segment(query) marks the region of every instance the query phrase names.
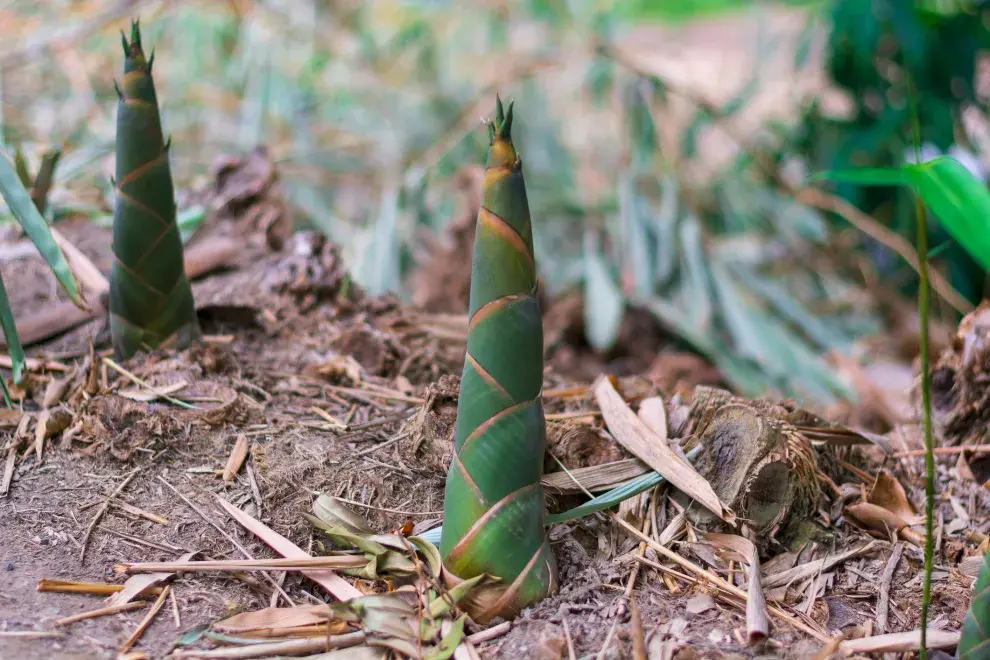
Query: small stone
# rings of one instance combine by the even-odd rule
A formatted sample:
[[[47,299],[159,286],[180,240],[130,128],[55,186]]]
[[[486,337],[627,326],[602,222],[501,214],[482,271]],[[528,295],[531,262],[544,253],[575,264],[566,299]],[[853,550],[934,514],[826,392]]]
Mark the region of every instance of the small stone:
[[[686,613],[690,615],[698,615],[715,607],[715,601],[709,594],[703,593],[693,597],[686,603]]]
[[[13,561],[9,560],[6,560],[3,565],[4,571],[9,572],[15,571],[14,570],[14,565]]]
[[[721,630],[717,629],[712,629],[708,636],[708,640],[714,644],[719,644],[723,642],[725,635]]]

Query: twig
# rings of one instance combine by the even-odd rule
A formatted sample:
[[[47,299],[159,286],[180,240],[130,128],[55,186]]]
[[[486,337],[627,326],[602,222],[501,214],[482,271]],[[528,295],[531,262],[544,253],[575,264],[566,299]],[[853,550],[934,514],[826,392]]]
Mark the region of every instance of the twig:
[[[222,648],[207,650],[176,650],[168,657],[175,658],[187,658],[241,660],[286,655],[303,655],[356,646],[365,642],[365,634],[361,631],[326,637],[297,639],[248,645],[243,647]]]
[[[478,644],[495,639],[507,633],[511,628],[511,622],[504,622],[487,629],[467,636],[466,639],[473,644]]]
[[[146,389],[160,397],[176,405],[192,410],[199,410],[196,406],[174,398],[162,391],[156,388],[107,357],[102,358],[103,363],[129,379],[136,384]]]
[[[340,497],[335,496],[336,499],[344,503],[369,509],[374,510],[402,515],[414,515],[429,516],[442,515],[443,511],[427,511],[423,512],[402,510],[375,506]],[[313,494],[318,495],[323,494],[317,491],[311,491]]]
[[[563,619],[563,625],[568,652],[568,660],[576,660],[576,654],[572,637],[571,636],[569,626],[565,616]]]
[[[198,507],[160,475],[157,478],[181,499],[195,512],[229,541],[248,559],[253,559],[253,556],[231,535],[222,527],[210,518]],[[270,575],[263,573],[264,576],[283,597],[287,603],[294,606],[294,603],[281,587]]]
[[[148,605],[148,601],[131,601],[129,602],[110,606],[70,616],[54,621],[53,625],[57,627],[70,625],[79,621],[95,618],[115,613],[129,611],[142,608]]]
[[[178,605],[177,600],[174,589],[172,589],[169,594],[172,611],[176,629],[181,629],[181,619]]]
[[[208,571],[231,572],[268,570],[292,571],[306,569],[315,569],[364,568],[369,562],[363,555],[339,555],[333,556],[302,558],[287,558],[235,560],[156,562],[122,563],[114,567],[117,571],[131,574],[149,572],[204,572]]]
[[[130,483],[140,470],[140,468],[135,468],[124,480],[106,499],[103,504],[90,523],[86,531],[82,542],[82,546],[79,559],[80,563],[84,562],[85,555],[89,540],[92,533],[99,522],[106,513],[109,508],[111,501]]]
[[[933,453],[936,455],[949,455],[969,452],[978,453],[990,453],[990,444],[979,444],[977,445],[946,447],[940,447],[934,448]],[[918,457],[925,456],[927,450],[923,449],[911,450],[903,451],[892,454],[893,458],[914,457]]]
[[[166,585],[152,607],[139,624],[137,628],[120,648],[119,653],[124,654],[137,642],[152,622],[154,618],[163,605],[171,590],[171,585]]]
[[[890,595],[890,585],[898,563],[903,551],[904,543],[897,543],[894,547],[892,552],[886,564],[882,577],[877,608],[876,624],[875,629],[878,634],[882,634],[886,633],[887,618]]]
[[[748,598],[747,593],[716,575],[702,569],[645,535],[615,514],[610,514],[612,519],[632,534],[644,541],[654,550],[683,567],[725,590],[746,602]],[[814,637],[820,641],[825,642],[831,640],[828,636],[804,623],[799,619],[774,606],[768,605],[767,609],[776,616],[798,629]]]
[[[830,211],[842,217],[859,230],[898,254],[916,271],[920,273],[921,269],[918,253],[907,239],[878,223],[870,216],[841,198],[816,188],[804,188],[797,192],[796,197],[800,202],[826,211]],[[973,309],[973,305],[950,284],[941,273],[932,270],[929,275],[933,289],[956,310],[965,315]]]

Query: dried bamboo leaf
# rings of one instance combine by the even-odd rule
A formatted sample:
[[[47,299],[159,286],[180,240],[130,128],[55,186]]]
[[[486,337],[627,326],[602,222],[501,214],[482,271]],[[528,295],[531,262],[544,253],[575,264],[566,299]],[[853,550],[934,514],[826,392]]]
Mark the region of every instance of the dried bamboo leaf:
[[[651,471],[650,467],[638,459],[633,458],[602,464],[545,474],[542,478],[542,482],[545,488],[554,490],[561,493],[573,493],[587,491],[593,492],[611,489],[629,480],[640,476]]]
[[[265,629],[276,630],[326,623],[330,617],[330,609],[324,605],[309,605],[286,608],[276,608],[272,607],[254,611],[240,613],[217,622],[210,626],[213,630],[236,633],[254,631]]]
[[[731,524],[735,517],[722,505],[708,481],[670,449],[665,442],[649,429],[622,399],[608,378],[600,377],[592,387],[609,430],[618,442],[686,494],[693,498],[723,520]]]
[[[867,502],[881,507],[895,514],[909,526],[919,524],[924,521],[908,498],[905,490],[898,480],[885,470],[881,470],[877,476]]]
[[[828,571],[833,567],[851,558],[865,554],[878,544],[876,541],[870,541],[864,545],[854,548],[842,553],[806,563],[763,578],[762,584],[765,589],[769,589],[800,581],[817,574]]]
[[[287,539],[217,495],[215,495],[218,502],[233,518],[284,557],[295,558],[309,558],[310,555]],[[314,570],[308,569],[301,572],[312,580],[318,583],[340,601],[347,601],[364,595],[348,582],[332,571],[328,570]]]

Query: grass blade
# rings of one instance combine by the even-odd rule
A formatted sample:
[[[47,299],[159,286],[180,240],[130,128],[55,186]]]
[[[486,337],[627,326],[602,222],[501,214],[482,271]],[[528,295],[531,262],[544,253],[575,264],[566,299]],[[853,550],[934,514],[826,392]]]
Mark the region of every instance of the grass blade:
[[[0,323],[12,361],[12,369],[14,382],[20,381],[25,360],[25,356],[17,332],[11,308],[2,277],[0,277]],[[2,377],[0,377],[0,382],[3,386],[3,395],[7,406],[12,407],[7,389]]]
[[[61,251],[51,234],[47,223],[43,218],[12,164],[5,154],[0,154],[0,191],[12,212],[74,303],[82,308],[86,308],[82,298],[78,284]]]
[[[650,472],[627,482],[594,498],[579,506],[558,514],[548,515],[546,519],[546,525],[568,522],[611,508],[630,498],[665,482],[665,478],[656,472]],[[693,460],[701,451],[700,445],[687,453],[688,460]]]

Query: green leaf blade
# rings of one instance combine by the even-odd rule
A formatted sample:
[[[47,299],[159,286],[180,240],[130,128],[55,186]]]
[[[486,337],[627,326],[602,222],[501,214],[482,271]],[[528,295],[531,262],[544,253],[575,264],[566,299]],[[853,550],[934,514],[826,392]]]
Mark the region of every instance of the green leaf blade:
[[[924,163],[906,168],[906,173],[912,187],[926,205],[938,218],[943,227],[986,269],[990,271],[990,193],[985,185],[960,163],[951,157],[940,157]]]
[[[76,305],[84,306],[79,286],[61,250],[51,233],[47,223],[38,210],[13,165],[5,154],[0,154],[0,191],[11,211],[41,255],[52,270],[59,282]]]

